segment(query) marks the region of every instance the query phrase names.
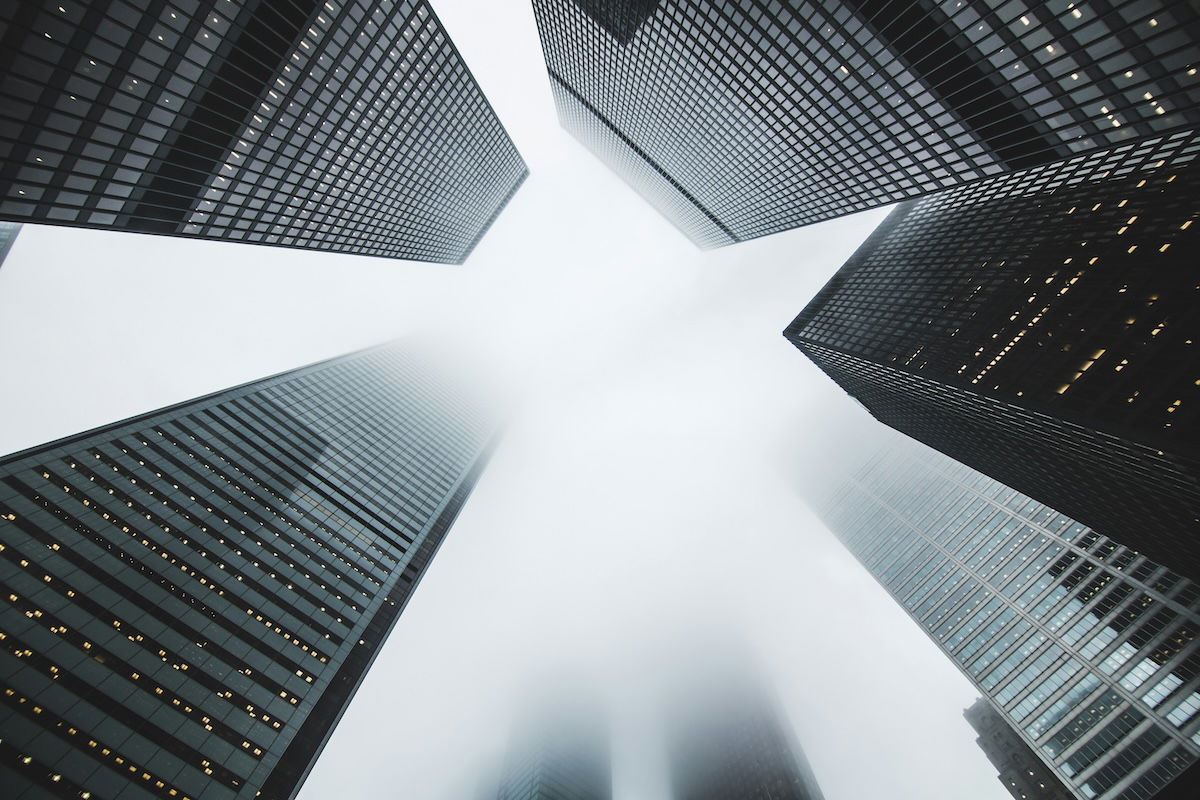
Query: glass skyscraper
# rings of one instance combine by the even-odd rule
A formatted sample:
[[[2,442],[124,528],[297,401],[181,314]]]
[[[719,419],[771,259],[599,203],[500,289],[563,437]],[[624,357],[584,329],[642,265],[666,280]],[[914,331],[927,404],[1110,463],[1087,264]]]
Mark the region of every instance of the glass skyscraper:
[[[489,800],[613,800],[610,734],[606,715],[598,706],[582,699],[557,696],[554,702],[540,704],[525,715],[514,731],[498,788],[483,795]]]
[[[977,743],[994,766],[999,770],[998,779],[1015,800],[1073,800],[1074,795],[1020,737],[1004,717],[985,698],[980,698],[964,711],[964,717],[978,734]]]
[[[747,663],[739,662],[732,645],[727,651],[699,655],[686,672],[673,674],[671,685],[665,690],[664,727],[673,800],[824,800],[817,781],[774,695]]]
[[[475,403],[394,344],[297,369],[18,453],[0,461],[0,673],[2,680],[0,779],[6,797],[108,800],[285,800],[294,796],[470,492],[486,460],[492,428]]]
[[[527,174],[526,166],[426,0],[218,0],[145,2],[32,1],[3,4],[0,15],[0,219],[127,230],[448,263],[464,260]]]
[[[2,266],[21,228],[21,224],[0,222],[0,266]]]
[[[827,525],[936,644],[1005,717],[1016,733],[1078,798],[1145,800],[1179,776],[1180,788],[1199,779],[1200,718],[1200,587],[1140,554],[979,473],[910,441],[898,441],[866,458],[837,489],[812,495],[810,501]]]
[[[1200,574],[1200,349],[1200,286],[1196,280],[1200,210],[1200,134],[1187,131],[1139,141],[972,184],[898,206],[786,329],[784,335],[881,421],[1196,580]]]
[[[561,123],[698,244],[705,247],[721,246],[1200,123],[1200,16],[1194,4],[1180,0],[1115,0],[1104,2],[997,0],[794,0],[533,0],[542,46]]]

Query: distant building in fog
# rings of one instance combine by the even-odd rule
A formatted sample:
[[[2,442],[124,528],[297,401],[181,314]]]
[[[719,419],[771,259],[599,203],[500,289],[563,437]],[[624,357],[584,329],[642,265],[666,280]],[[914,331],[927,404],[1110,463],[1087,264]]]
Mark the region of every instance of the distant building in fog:
[[[539,702],[514,727],[498,790],[484,795],[495,800],[612,800],[612,778],[610,733],[606,714],[601,707],[585,699],[556,696],[563,702],[552,704]]]
[[[701,665],[693,676],[687,676],[669,689],[663,716],[673,800],[820,800],[824,797],[774,694],[743,667],[722,665],[708,671],[712,663]]]
[[[1200,124],[1199,15],[1195,4],[1168,0],[1112,0],[1108,2],[941,2],[933,0],[534,0],[533,7],[560,122],[700,246],[716,247],[927,194],[957,185]]]
[[[1200,259],[1200,133],[1182,132],[975,183],[898,206],[785,330],[785,336],[879,420],[1195,580],[1200,580],[1200,284],[1195,271]]]
[[[1200,777],[1200,587],[1167,568],[1024,495],[916,443],[880,429],[893,443],[867,455],[837,489],[811,497],[810,502],[832,531],[1003,716],[1021,740],[1079,797],[1119,800],[1151,797],[1189,769],[1177,782],[1180,789]]]
[[[989,760],[999,770],[998,779],[1016,800],[1074,800],[1075,796],[1038,757],[1029,746],[1012,728],[1005,718],[997,712],[985,698],[980,698],[964,712],[964,716],[978,734],[977,742]]]

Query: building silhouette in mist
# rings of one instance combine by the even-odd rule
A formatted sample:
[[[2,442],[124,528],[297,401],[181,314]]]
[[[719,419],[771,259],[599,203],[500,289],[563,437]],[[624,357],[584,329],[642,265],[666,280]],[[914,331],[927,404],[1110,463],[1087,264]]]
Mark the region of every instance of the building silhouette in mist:
[[[822,800],[823,795],[773,693],[744,665],[732,665],[718,656],[697,667],[698,671],[682,678],[671,688],[665,706],[665,733],[673,800]]]
[[[135,231],[438,262],[461,263],[527,175],[527,168],[426,0],[318,0],[132,4],[36,1],[8,4],[0,14],[0,144],[0,219]]]
[[[1200,123],[1200,15],[1193,4],[1175,2],[1045,3],[969,3],[875,0],[801,0],[789,3],[746,0],[533,0],[553,95],[563,125],[703,248],[721,246]]]
[[[966,186],[899,206],[824,287],[785,331],[785,336],[881,421],[1194,579],[1200,578],[1200,376],[1200,292],[1193,267],[1200,259],[1195,222],[1200,218],[1200,169],[1194,162],[1200,135],[1189,132],[1134,143]]]
[[[473,402],[394,344],[307,366],[27,450],[0,461],[1,671],[4,677],[0,771],[7,798],[283,800],[294,797],[470,492],[485,462],[491,429]]]
[[[0,222],[0,266],[2,266],[21,228],[21,224]]]
[[[606,717],[600,708],[580,699],[559,697],[557,704],[544,703],[529,711],[515,726],[497,791],[482,795],[493,800],[613,800],[610,734]]]
[[[1003,716],[994,709],[986,699],[980,698],[964,712],[964,716],[978,734],[977,742],[990,762],[999,770],[998,778],[1012,796],[1018,800],[1072,800],[1075,796],[1037,756],[1029,746],[1015,732]]]
[[[809,502],[838,538],[1003,716],[1014,732],[1075,796],[1107,800],[1174,796],[1160,792],[1178,791],[1181,799],[1200,777],[1200,665],[1200,587],[1127,547],[961,464],[899,436],[849,468],[845,480],[827,492],[813,491]]]

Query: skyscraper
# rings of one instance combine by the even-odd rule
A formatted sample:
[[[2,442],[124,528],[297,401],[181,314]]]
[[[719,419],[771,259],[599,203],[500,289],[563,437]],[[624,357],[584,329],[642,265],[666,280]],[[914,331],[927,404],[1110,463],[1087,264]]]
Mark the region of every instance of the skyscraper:
[[[21,228],[20,224],[0,222],[0,266],[2,266]]]
[[[611,751],[606,717],[599,707],[580,697],[564,697],[560,695],[551,703],[539,703],[525,715],[515,728],[498,790],[484,795],[492,800],[612,800],[612,782]]]
[[[0,12],[0,219],[126,230],[450,263],[462,262],[527,175],[527,168],[426,0],[300,0],[285,2],[212,0],[145,4],[55,1],[6,4]]]
[[[772,693],[749,668],[725,654],[715,654],[695,663],[693,672],[674,676],[665,704],[665,732],[673,799],[677,800],[822,800],[823,794]]]
[[[304,367],[18,453],[0,462],[0,571],[4,600],[0,613],[0,672],[3,676],[0,771],[7,798],[285,800],[294,796],[469,494],[486,460],[489,429],[474,404],[393,344]]]
[[[899,206],[785,330],[785,336],[881,421],[1194,579],[1200,579],[1200,381],[1200,286],[1195,279],[1200,193],[1200,134],[1185,132],[1129,144],[966,186]]]
[[[1194,4],[1167,1],[1086,3],[1061,0],[1044,3],[858,0],[533,0],[552,90],[562,124],[702,247],[721,246],[1200,123],[1200,17]]]
[[[1150,798],[1177,777],[1181,789],[1200,777],[1200,641],[1200,587],[1132,550],[983,475],[897,435],[896,441],[863,459],[840,486],[828,492],[815,491],[810,501],[827,525],[935,643],[1004,716],[1015,732],[1077,797],[1128,800]]]
[[[1002,715],[984,698],[980,698],[964,712],[964,716],[979,735],[976,741],[990,761],[999,770],[998,779],[1016,800],[1071,800],[1075,796],[1040,759],[1012,728]]]

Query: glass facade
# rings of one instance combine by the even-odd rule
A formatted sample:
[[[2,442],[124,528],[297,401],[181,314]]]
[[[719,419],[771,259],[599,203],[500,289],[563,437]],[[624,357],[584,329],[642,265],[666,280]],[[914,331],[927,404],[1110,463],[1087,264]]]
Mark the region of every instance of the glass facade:
[[[551,708],[543,708],[525,718],[515,731],[498,789],[484,795],[489,800],[613,800],[610,731],[599,708],[567,699]]]
[[[1193,266],[1200,260],[1196,222],[1200,220],[1200,135],[1189,131],[1141,141],[994,178],[900,205],[785,330],[785,336],[882,421],[1197,580],[1200,573],[1200,465],[1195,444],[1200,436],[1200,293]]]
[[[2,266],[20,230],[21,225],[14,223],[0,222],[0,266]]]
[[[0,16],[0,219],[128,230],[448,263],[461,263],[527,175],[526,166],[433,12],[425,0],[344,0],[280,2],[261,0],[168,0],[157,2],[57,0],[4,4]]]
[[[999,770],[998,778],[1015,800],[1072,800],[1074,795],[1016,733],[1002,715],[985,698],[980,698],[964,712],[964,716],[978,734],[977,742],[991,763]]]
[[[1142,555],[977,472],[909,441],[879,451],[838,488],[813,500],[814,508],[833,532],[1004,717],[1020,737],[1077,797],[1128,800],[1147,799],[1196,761],[1200,745],[1200,587]]]
[[[533,0],[553,93],[562,123],[700,246],[721,246],[1200,123],[1200,17],[1193,3],[1155,0],[1072,1],[818,0]]]
[[[735,664],[727,654],[714,654],[696,667],[698,673],[674,679],[674,685],[668,689],[665,728],[672,796],[676,800],[823,800],[823,795],[798,743],[781,713],[778,701],[746,665]]]
[[[476,408],[398,347],[389,345],[281,374],[16,454],[0,461],[0,678],[2,685],[0,780],[6,797],[108,800],[285,800],[294,796],[474,484],[486,459],[489,426]]]

